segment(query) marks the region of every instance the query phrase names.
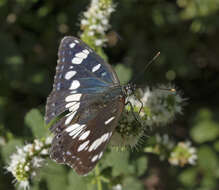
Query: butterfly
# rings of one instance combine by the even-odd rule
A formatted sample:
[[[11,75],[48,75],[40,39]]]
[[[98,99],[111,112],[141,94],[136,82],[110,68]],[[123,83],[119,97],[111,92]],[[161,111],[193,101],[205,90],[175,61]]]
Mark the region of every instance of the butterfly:
[[[51,159],[58,163],[66,164],[71,167],[80,175],[84,175],[91,171],[102,157],[107,144],[108,144],[114,131],[126,103],[126,97],[133,93],[135,86],[130,84],[123,86],[120,83],[116,73],[111,66],[107,63],[88,46],[81,40],[71,36],[67,36],[62,39],[58,51],[58,58],[55,77],[52,91],[47,99],[45,119],[47,124],[57,117],[64,113],[66,113],[62,118],[52,125],[50,129],[55,135],[52,141],[50,152]]]

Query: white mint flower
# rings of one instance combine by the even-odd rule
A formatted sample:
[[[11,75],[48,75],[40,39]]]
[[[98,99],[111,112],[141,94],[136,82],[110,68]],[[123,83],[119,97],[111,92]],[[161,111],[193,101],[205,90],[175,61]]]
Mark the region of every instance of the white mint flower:
[[[194,165],[196,164],[197,158],[196,150],[195,148],[191,146],[191,142],[187,141],[188,142],[179,142],[176,146],[172,151],[169,158],[169,163],[173,165],[185,166],[183,165],[188,164]]]
[[[94,32],[93,31],[89,31],[88,34],[88,36],[94,36]]]
[[[189,141],[183,142],[178,142],[177,144],[172,140],[171,140],[167,134],[162,135],[156,134],[154,143],[144,149],[145,152],[152,153],[159,155],[160,159],[161,160],[168,159],[168,160],[171,165],[178,166],[183,166],[187,164],[194,165],[196,164],[197,156],[196,150]]]
[[[38,139],[34,140],[33,144],[28,144],[22,147],[17,147],[17,151],[13,154],[11,155],[9,164],[6,168],[8,171],[12,173],[16,180],[20,188],[24,189],[28,189],[29,187],[29,181],[32,177],[36,176],[36,172],[39,168],[43,166],[46,157],[48,156],[49,148],[51,145],[52,137],[50,136],[45,139],[41,140]]]
[[[122,190],[122,185],[120,184],[118,184],[114,186],[113,185],[112,190]]]
[[[23,189],[26,190],[30,188],[30,185],[28,180],[23,180],[25,181],[21,181],[19,184],[19,189]]]
[[[148,127],[159,125],[164,125],[172,121],[177,113],[181,113],[181,109],[176,109],[176,107],[181,107],[184,100],[176,91],[176,93],[169,90],[160,90],[163,89],[172,89],[172,86],[166,86],[162,85],[155,89],[151,90],[147,87],[144,91],[140,90],[136,94],[136,96],[129,97],[128,101],[131,101],[132,107],[129,104],[125,107],[127,111],[124,111],[121,118],[119,122],[119,126],[116,128],[116,132],[112,138],[113,145],[124,146],[130,145],[131,147],[135,146],[144,135],[144,132],[148,130]],[[166,146],[169,150],[174,147],[174,143],[169,139],[168,135],[165,135],[159,139],[160,143],[164,146]],[[139,100],[137,97],[138,94]],[[139,112],[141,108],[141,112]]]
[[[95,41],[95,45],[98,46],[102,45],[103,41],[99,39]]]
[[[141,101],[143,104],[143,108],[141,111],[140,115],[144,121],[145,125],[149,126],[164,125],[172,121],[175,117],[175,115],[179,113],[182,114],[182,107],[185,100],[185,99],[180,96],[180,93],[176,92],[172,92],[171,90],[164,90],[167,89],[174,89],[174,87],[170,85],[161,85],[157,88],[155,88],[151,90],[147,87],[144,91],[140,91],[140,97],[141,95],[140,101],[135,98],[135,97],[130,98],[130,102],[131,102],[133,106],[137,108],[137,112],[139,110],[141,106]]]
[[[48,145],[50,145],[52,143],[53,137],[52,136],[48,136],[45,140],[45,144]]]
[[[81,35],[82,40],[87,41],[92,41],[94,42],[93,46],[104,46],[107,41],[106,34],[105,34],[108,29],[109,31],[110,26],[109,21],[111,14],[114,10],[114,5],[112,4],[112,0],[92,0],[90,6],[86,12],[84,12],[83,17],[81,20],[81,30],[82,28],[83,32]],[[92,40],[88,39],[92,38]]]
[[[81,21],[82,26],[83,25],[87,25],[89,22],[87,20],[83,19]]]

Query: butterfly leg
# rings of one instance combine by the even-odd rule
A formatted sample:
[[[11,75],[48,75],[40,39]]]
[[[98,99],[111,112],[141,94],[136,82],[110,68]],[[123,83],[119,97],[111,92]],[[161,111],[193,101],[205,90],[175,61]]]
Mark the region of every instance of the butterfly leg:
[[[143,108],[143,103],[140,99],[135,96],[135,97],[141,104],[141,106],[138,113],[140,116],[141,111]]]
[[[128,101],[124,104],[127,105],[129,104],[130,105],[132,114],[136,121],[141,125],[142,125],[140,121],[138,119],[134,113],[134,109],[133,106],[130,101]]]

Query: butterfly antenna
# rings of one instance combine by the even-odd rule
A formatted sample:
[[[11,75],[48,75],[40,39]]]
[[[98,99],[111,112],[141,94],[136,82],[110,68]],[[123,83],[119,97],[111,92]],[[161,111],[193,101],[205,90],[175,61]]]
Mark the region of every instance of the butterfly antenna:
[[[174,88],[159,88],[157,89],[162,90],[172,92],[176,92],[176,89]]]
[[[139,76],[141,76],[149,67],[157,58],[160,54],[160,52],[156,52],[158,53],[148,62],[143,70],[137,77],[133,79],[133,82],[135,82]]]

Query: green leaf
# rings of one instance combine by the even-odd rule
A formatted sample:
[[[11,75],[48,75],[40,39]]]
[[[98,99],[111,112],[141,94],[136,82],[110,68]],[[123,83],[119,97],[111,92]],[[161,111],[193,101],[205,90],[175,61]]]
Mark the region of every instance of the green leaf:
[[[137,171],[136,172],[138,176],[140,176],[144,174],[147,168],[148,160],[146,156],[143,156],[139,158],[135,161],[136,169]]]
[[[1,154],[3,158],[7,163],[8,161],[8,160],[11,155],[12,154],[16,151],[16,147],[19,146],[23,145],[22,144],[22,140],[20,139],[11,139],[8,143],[1,147]]]
[[[131,69],[121,64],[117,64],[119,65],[116,65],[115,70],[121,83],[121,84],[125,84],[131,79],[132,73]]]
[[[25,117],[25,123],[31,130],[34,136],[37,138],[45,137],[48,132],[48,131],[45,126],[44,123],[43,117],[39,110],[37,109],[33,109],[27,113]]]
[[[67,190],[79,189],[80,190],[87,190],[88,188],[87,189],[87,184],[85,180],[83,178],[85,177],[77,175],[74,171],[71,170],[69,173],[68,178],[68,182],[69,184]]]
[[[68,185],[68,172],[64,166],[62,165],[57,164],[49,160],[48,161],[48,165],[42,168],[41,169],[39,173],[38,172],[37,180],[34,180],[34,188],[32,188],[38,190],[50,189],[54,190],[67,189]],[[46,187],[48,188],[45,188]]]
[[[121,152],[116,151],[112,151],[104,158],[106,159],[102,162],[104,167],[111,166],[113,170],[112,171],[112,175],[115,176],[123,174],[133,173],[134,172],[134,168],[133,165],[130,164],[128,160],[129,160],[129,152],[125,151]]]
[[[144,190],[144,189],[143,185],[140,181],[133,177],[128,177],[124,179],[123,184],[123,189],[128,190]]]
[[[219,140],[214,143],[214,147],[217,152],[219,152]]]
[[[208,141],[212,141],[219,137],[219,124],[212,120],[211,116],[211,112],[209,110],[203,109],[198,114],[196,118],[197,122],[195,126],[191,129],[190,134],[192,136],[193,140],[199,143],[203,143]]]
[[[197,171],[195,168],[189,168],[191,169],[187,169],[182,172],[179,176],[179,181],[181,181],[181,183],[182,183],[186,186],[195,186],[195,183],[194,182],[196,181]]]
[[[201,184],[202,186],[207,188],[208,189],[215,189],[215,188],[218,184],[218,179],[216,179],[210,175],[209,175],[207,176],[206,176],[202,179]]]
[[[198,151],[198,166],[203,170],[209,174],[214,175],[219,172],[219,160],[217,154],[208,146],[202,146]]]

